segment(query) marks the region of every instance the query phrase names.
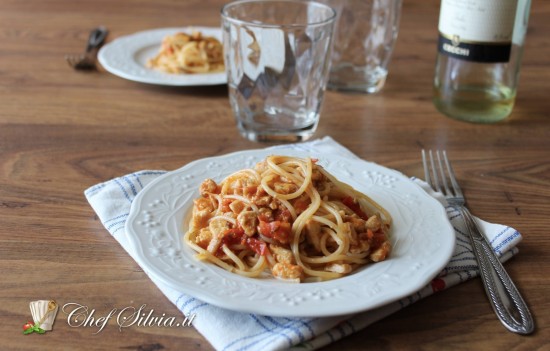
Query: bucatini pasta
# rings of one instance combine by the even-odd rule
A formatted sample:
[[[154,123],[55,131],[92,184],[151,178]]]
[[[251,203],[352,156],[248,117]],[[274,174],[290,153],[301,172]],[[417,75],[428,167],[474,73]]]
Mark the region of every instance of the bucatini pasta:
[[[162,44],[159,53],[153,58],[148,61],[148,67],[160,70],[169,73],[206,73],[219,72],[224,70],[223,54],[223,49],[222,45],[216,38],[203,36],[201,32],[196,31],[191,34],[179,33],[163,38]]]
[[[184,241],[197,252],[197,258],[208,261],[225,269],[244,276],[257,277],[267,272],[280,279],[296,282],[319,281],[341,277],[368,263],[386,260],[392,248],[388,237],[391,221],[391,215],[372,199],[338,180],[310,158],[300,158],[284,156],[270,156],[251,169],[244,169],[228,176],[218,184],[213,179],[206,179],[200,186],[200,197],[195,199],[188,231],[184,234]]]

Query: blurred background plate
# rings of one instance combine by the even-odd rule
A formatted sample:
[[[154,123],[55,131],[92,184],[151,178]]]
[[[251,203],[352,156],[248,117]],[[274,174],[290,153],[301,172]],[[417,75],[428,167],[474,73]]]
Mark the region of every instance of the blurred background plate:
[[[137,82],[160,85],[179,86],[188,86],[217,85],[226,84],[227,80],[226,73],[222,72],[199,74],[170,74],[148,68],[146,64],[148,60],[154,57],[159,51],[162,40],[165,36],[172,35],[178,32],[182,32],[190,34],[194,31],[199,31],[205,36],[213,36],[222,42],[222,33],[220,28],[212,27],[195,27],[175,28],[166,28],[150,30],[139,32],[126,36],[120,37],[105,45],[101,48],[98,54],[99,61],[104,68],[111,73],[120,77]]]

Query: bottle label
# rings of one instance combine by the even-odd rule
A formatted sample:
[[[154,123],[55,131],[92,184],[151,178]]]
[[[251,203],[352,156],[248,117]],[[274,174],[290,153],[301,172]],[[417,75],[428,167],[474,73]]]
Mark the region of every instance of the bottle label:
[[[441,0],[441,6],[439,24],[439,38],[438,49],[440,53],[460,59],[470,61],[491,63],[500,62],[508,62],[510,55],[518,0]]]

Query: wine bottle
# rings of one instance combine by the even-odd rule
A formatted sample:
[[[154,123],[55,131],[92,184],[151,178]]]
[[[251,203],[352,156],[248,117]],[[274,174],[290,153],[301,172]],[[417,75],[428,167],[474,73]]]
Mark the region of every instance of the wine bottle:
[[[450,117],[471,122],[490,123],[501,121],[510,115],[514,105],[520,69],[521,60],[531,1],[527,0],[442,0],[440,9],[438,51],[434,82],[434,103],[439,111]]]

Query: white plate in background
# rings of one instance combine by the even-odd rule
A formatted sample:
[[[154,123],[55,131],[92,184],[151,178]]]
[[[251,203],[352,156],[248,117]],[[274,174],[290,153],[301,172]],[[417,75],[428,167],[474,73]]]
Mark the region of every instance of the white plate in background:
[[[222,42],[222,33],[220,28],[210,27],[187,27],[185,28],[168,28],[149,30],[117,38],[103,46],[98,53],[98,59],[101,64],[108,72],[126,79],[138,82],[158,85],[179,86],[193,86],[226,84],[227,81],[226,72],[183,74],[171,74],[148,68],[146,64],[148,60],[156,56],[161,46],[162,39],[169,35],[173,35],[178,32],[191,33],[194,31],[199,31],[205,36],[213,36]]]

